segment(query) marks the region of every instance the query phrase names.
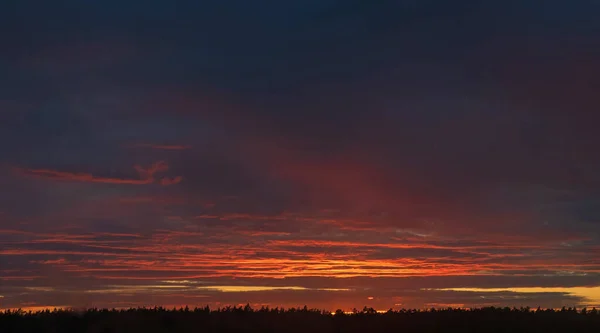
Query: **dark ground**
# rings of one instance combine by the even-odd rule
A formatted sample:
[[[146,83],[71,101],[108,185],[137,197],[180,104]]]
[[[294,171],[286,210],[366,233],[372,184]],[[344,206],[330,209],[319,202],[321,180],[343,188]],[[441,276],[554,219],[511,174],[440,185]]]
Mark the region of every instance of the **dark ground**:
[[[54,332],[58,333],[81,332],[107,333],[112,332],[144,333],[163,332],[291,332],[313,333],[326,332],[506,332],[589,332],[600,333],[600,311],[583,309],[541,310],[499,308],[486,308],[469,310],[453,309],[423,311],[411,310],[389,311],[385,313],[376,313],[373,309],[365,308],[352,314],[345,314],[339,310],[334,315],[325,311],[308,309],[276,309],[263,308],[255,311],[247,307],[231,307],[211,311],[207,308],[169,310],[161,308],[118,310],[104,310],[92,309],[85,311],[48,311],[29,313],[15,311],[0,313],[0,332],[5,333],[21,332],[34,333]]]

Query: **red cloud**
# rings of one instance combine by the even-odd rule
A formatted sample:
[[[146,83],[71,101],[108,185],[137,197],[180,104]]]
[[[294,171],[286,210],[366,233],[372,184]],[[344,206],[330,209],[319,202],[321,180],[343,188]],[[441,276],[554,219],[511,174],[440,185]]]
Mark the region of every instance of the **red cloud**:
[[[101,177],[95,176],[89,173],[75,173],[44,169],[26,169],[16,168],[17,172],[29,176],[64,181],[71,181],[86,182],[101,183],[118,184],[141,185],[156,183],[155,173],[167,171],[169,167],[167,163],[163,161],[156,162],[146,169],[138,165],[133,166],[139,174],[141,179],[128,179],[108,177]],[[172,179],[166,178],[162,178],[158,183],[165,186],[179,183],[182,179],[182,177],[178,176]]]

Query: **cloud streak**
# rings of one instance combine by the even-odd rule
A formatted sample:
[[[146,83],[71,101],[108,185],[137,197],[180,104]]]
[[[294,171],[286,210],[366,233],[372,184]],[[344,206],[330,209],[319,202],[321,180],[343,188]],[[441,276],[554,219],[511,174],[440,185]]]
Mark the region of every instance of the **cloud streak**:
[[[188,145],[168,145],[160,144],[140,143],[136,143],[138,144],[133,144],[125,146],[128,148],[146,148],[160,150],[188,150],[192,148],[192,146]]]
[[[15,168],[16,172],[22,175],[32,177],[59,181],[78,182],[103,183],[108,184],[142,185],[146,185],[158,182],[160,184],[166,186],[177,184],[183,180],[181,176],[170,178],[164,177],[157,181],[155,174],[168,171],[169,167],[165,161],[160,161],[153,164],[147,169],[137,165],[134,166],[140,177],[139,179],[131,179],[107,177],[95,176],[89,173],[77,173],[43,169],[33,169]]]

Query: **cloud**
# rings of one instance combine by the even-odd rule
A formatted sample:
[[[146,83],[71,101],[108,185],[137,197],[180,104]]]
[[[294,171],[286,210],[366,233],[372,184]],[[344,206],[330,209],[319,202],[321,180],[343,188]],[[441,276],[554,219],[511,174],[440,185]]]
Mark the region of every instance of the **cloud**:
[[[224,292],[248,292],[271,291],[277,291],[281,290],[294,291],[306,291],[311,289],[309,288],[298,286],[235,286],[212,286],[206,286],[196,287],[196,289],[201,290],[206,290]],[[313,290],[328,291],[349,291],[350,289],[319,288],[318,288]]]
[[[583,306],[592,307],[600,306],[600,287],[533,287],[525,288],[511,287],[509,288],[452,288],[432,289],[430,290],[447,291],[452,291],[474,293],[486,293],[491,294],[514,293],[515,295],[522,294],[543,294],[552,293],[570,295],[580,298]]]
[[[34,169],[14,168],[18,173],[27,176],[61,181],[82,182],[102,183],[111,184],[144,185],[156,183],[155,174],[169,170],[169,166],[165,161],[160,161],[153,164],[147,169],[136,164],[133,168],[139,173],[140,179],[130,179],[95,176],[89,173],[77,173],[43,169]],[[166,186],[176,184],[182,181],[182,176],[178,176],[172,179],[164,178],[159,181],[160,184]]]
[[[566,6],[552,2],[541,10],[529,0],[504,2],[384,1],[288,1],[266,4],[203,2],[183,10],[168,5],[122,6],[116,0],[31,10],[24,4],[11,9],[5,23],[16,32],[6,43],[7,77],[6,95],[13,99],[0,102],[0,165],[20,166],[19,175],[55,181],[80,182],[83,186],[57,186],[53,181],[26,181],[0,169],[0,247],[7,258],[0,269],[2,304],[24,303],[117,306],[182,303],[196,296],[206,303],[251,301],[335,307],[362,306],[369,295],[378,306],[514,304],[520,299],[530,305],[583,304],[571,294],[538,292],[494,295],[489,291],[432,291],[419,288],[597,287],[600,262],[589,254],[598,252],[600,164],[597,109],[599,95],[594,90],[600,67],[593,51],[600,20],[593,19],[599,5],[588,1]],[[153,293],[151,285],[164,278],[207,281],[206,286],[297,286],[308,290],[244,293],[201,290]],[[126,173],[102,173],[94,166],[126,166]],[[135,296],[103,295],[102,290],[118,291],[127,284]],[[318,288],[347,288],[353,291],[331,295],[319,295]],[[26,291],[23,286],[55,287],[55,292]],[[195,31],[214,31],[210,38],[196,38]],[[168,152],[170,161],[146,166]],[[102,22],[111,22],[114,31],[107,32]],[[133,186],[84,186],[90,183]],[[142,162],[130,171],[131,159]],[[177,166],[176,174],[169,174],[169,165]],[[81,20],[63,19],[74,14]]]
[[[52,170],[40,169],[17,169],[19,173],[24,175],[62,181],[92,182],[98,183],[121,184],[141,185],[154,183],[154,179],[150,178],[140,179],[126,179],[103,177],[97,177],[87,173],[78,173],[64,172]]]
[[[161,179],[160,184],[165,186],[177,184],[181,182],[183,178],[180,176],[178,176],[174,178],[166,178],[166,177]]]
[[[141,143],[137,143],[139,144],[134,144],[128,145],[125,147],[132,148],[147,148],[161,150],[187,150],[192,148],[192,146],[188,145],[165,145],[157,144]]]

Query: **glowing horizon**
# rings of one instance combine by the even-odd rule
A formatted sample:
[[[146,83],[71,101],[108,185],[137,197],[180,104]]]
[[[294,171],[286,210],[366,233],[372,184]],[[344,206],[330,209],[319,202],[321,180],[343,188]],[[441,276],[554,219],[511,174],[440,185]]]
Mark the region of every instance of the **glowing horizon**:
[[[368,306],[374,309],[506,306],[554,308],[598,305],[600,300],[600,166],[599,95],[594,87],[600,75],[600,63],[594,43],[597,5],[585,0],[567,6],[554,1],[541,7],[530,0],[482,2],[476,6],[447,1],[217,1],[184,4],[144,2],[130,7],[115,1],[70,1],[53,6],[10,5],[4,24],[12,33],[2,46],[3,94],[0,98],[0,296],[0,308],[68,306],[75,308],[167,305],[212,306],[242,304],[351,310]]]

